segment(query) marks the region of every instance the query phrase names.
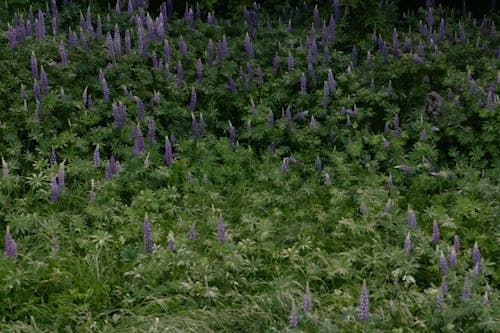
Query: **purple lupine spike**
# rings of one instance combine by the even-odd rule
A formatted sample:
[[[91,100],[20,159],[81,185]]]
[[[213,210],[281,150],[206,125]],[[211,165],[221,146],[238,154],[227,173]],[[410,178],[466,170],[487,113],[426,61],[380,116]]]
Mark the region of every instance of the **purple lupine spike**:
[[[169,43],[167,39],[165,39],[163,44],[164,58],[165,64],[169,64],[170,60],[170,48]]]
[[[316,4],[313,10],[313,15],[314,25],[316,29],[319,29],[321,25],[319,14],[319,10],[318,9],[317,4]]]
[[[146,212],[144,219],[143,226],[143,230],[145,246],[145,250],[147,254],[151,254],[153,250],[153,243],[151,229],[150,221],[147,213]]]
[[[63,40],[61,40],[58,49],[61,60],[61,65],[65,67],[68,65],[68,57],[65,49],[65,45]]]
[[[193,223],[190,230],[188,238],[189,240],[194,241],[197,239],[197,234],[195,226],[195,224]]]
[[[444,294],[448,291],[448,287],[446,277],[445,275],[442,275],[440,288],[439,288],[443,293]]]
[[[439,227],[436,221],[434,221],[432,231],[432,235],[433,243],[435,244],[439,244],[440,240],[440,232]]]
[[[57,203],[59,196],[59,189],[55,175],[50,177],[51,191],[51,203],[53,204]]]
[[[358,213],[362,215],[366,213],[367,211],[366,207],[362,201],[358,209]]]
[[[387,180],[387,187],[389,188],[393,188],[393,181],[392,176],[390,173],[389,176]]]
[[[254,77],[254,72],[251,64],[247,62],[246,65],[247,70],[248,72],[248,76],[250,81],[253,81]]]
[[[372,62],[373,58],[373,57],[370,51],[367,52],[366,65],[369,66],[370,66]]]
[[[288,72],[289,72],[293,71],[294,67],[294,59],[291,53],[292,52],[289,52],[288,59],[287,58]]]
[[[34,79],[34,81],[33,88],[35,101],[40,101],[41,99],[41,91],[40,86],[37,79]]]
[[[477,85],[475,81],[476,80],[471,80],[470,83],[470,91],[471,95],[475,95],[477,90]]]
[[[148,143],[151,144],[155,144],[155,125],[154,116],[149,116],[148,127]]]
[[[179,49],[182,55],[183,55],[183,59],[186,60],[188,59],[188,54],[187,45],[184,40],[182,36],[182,34],[179,39]]]
[[[153,49],[151,56],[154,71],[158,71],[159,69],[159,63],[157,55],[155,51]]]
[[[11,235],[9,226],[7,226],[5,236],[5,241],[6,257],[13,258],[14,258],[16,261],[18,257],[17,248],[16,244]]]
[[[278,52],[276,52],[273,61],[273,75],[277,75],[279,68],[280,56],[279,58]]]
[[[144,120],[144,114],[145,110],[144,109],[144,105],[142,101],[138,96],[135,96],[133,97],[136,102],[138,111],[137,114],[138,120],[141,122],[145,121]]]
[[[410,208],[408,209],[407,218],[407,223],[410,228],[416,228],[417,224],[416,217],[414,211]]]
[[[175,239],[171,238],[169,238],[167,242],[167,246],[169,251],[174,252],[176,250],[176,246]]]
[[[462,291],[462,295],[461,297],[462,301],[466,301],[470,299],[471,295],[470,282],[468,274],[466,273],[464,280],[464,283]]]
[[[229,90],[235,95],[239,94],[235,84],[233,77],[231,76],[229,79],[229,83],[224,86],[226,90],[227,89]]]
[[[316,77],[314,67],[312,62],[308,62],[308,71],[310,76],[314,83],[316,82]]]
[[[35,21],[35,30],[36,36],[38,40],[42,40],[45,39],[46,36],[45,21],[43,12],[40,9],[37,14],[37,18]]]
[[[9,175],[9,167],[7,163],[2,156],[2,176],[4,177],[8,177]]]
[[[125,44],[125,51],[129,56],[132,52],[131,39],[131,34],[129,29],[126,29],[125,34],[124,40]]]
[[[243,88],[245,92],[247,92],[249,88],[247,79],[246,78],[245,72],[243,70],[241,66],[240,65],[239,74],[239,75],[241,79],[243,82]]]
[[[390,214],[391,213],[392,205],[391,200],[389,199],[386,204],[384,208],[384,212],[387,214]]]
[[[99,168],[101,164],[101,161],[99,148],[99,144],[97,144],[93,154],[93,163],[95,168]]]
[[[281,168],[281,172],[284,173],[288,171],[289,167],[289,158],[284,158],[282,162]]]
[[[38,65],[37,58],[34,52],[35,51],[32,51],[31,56],[31,64],[32,78],[39,80]]]
[[[57,158],[56,153],[54,149],[52,149],[50,154],[49,157],[49,161],[51,166],[56,164],[57,162]]]
[[[444,303],[445,302],[444,297],[444,293],[442,289],[440,288],[438,288],[438,291],[436,299],[437,310],[438,312],[442,312],[442,306]]]
[[[59,169],[57,178],[58,182],[58,187],[60,190],[65,188],[65,173],[64,164],[61,164]]]
[[[105,179],[106,181],[110,181],[112,178],[112,176],[113,174],[110,160],[108,160],[105,166]]]
[[[191,172],[188,171],[187,174],[187,182],[189,183],[193,183],[193,177],[191,173]]]
[[[273,128],[275,123],[274,116],[273,112],[271,110],[268,116],[268,124],[270,128]]]
[[[134,140],[134,146],[133,153],[136,158],[144,148],[144,140],[140,125],[140,123],[138,123],[135,131]]]
[[[322,164],[321,160],[318,155],[315,161],[315,170],[319,173],[321,173],[322,169]]]
[[[322,106],[325,110],[328,106],[328,98],[330,91],[327,81],[324,81],[323,93],[322,100]]]
[[[297,112],[293,117],[292,120],[299,120],[304,118],[309,112],[307,111]]]
[[[207,63],[209,67],[211,67],[213,66],[214,56],[214,47],[212,39],[209,39],[207,49]]]
[[[457,256],[456,255],[455,248],[453,247],[451,247],[449,257],[448,259],[451,267],[454,268],[456,268],[458,264]]]
[[[251,110],[252,116],[257,116],[257,112],[255,103],[254,102],[252,98],[251,100]]]
[[[121,42],[121,37],[120,30],[118,24],[115,24],[114,29],[114,39],[113,41],[114,53],[118,59],[119,58],[120,58],[122,53]]]
[[[97,17],[96,28],[96,37],[99,41],[100,40],[103,38],[102,24],[102,21],[99,13]]]
[[[315,65],[318,63],[319,59],[317,43],[315,38],[311,40],[311,46],[310,50],[311,62],[315,64]]]
[[[115,54],[114,46],[113,44],[113,40],[112,36],[110,32],[107,32],[106,37],[106,45],[109,55],[113,58]]]
[[[353,46],[351,54],[351,59],[353,67],[355,67],[357,66],[358,58],[358,54],[357,50],[355,46]]]
[[[296,328],[298,324],[298,320],[297,309],[295,303],[292,303],[291,311],[289,317],[289,328],[294,329],[292,328]]]
[[[491,112],[493,112],[494,108],[494,85],[492,84],[490,84],[488,93],[487,98],[487,109]]]
[[[165,138],[165,163],[169,166],[171,166],[173,163],[173,155],[172,146],[168,137],[167,135]]]
[[[399,58],[401,53],[400,52],[399,48],[398,35],[396,29],[394,29],[392,37],[393,47],[393,53],[394,57]]]
[[[8,33],[9,45],[11,49],[14,49],[16,45],[16,32],[14,28],[9,24],[8,25]]]
[[[233,151],[236,149],[236,137],[235,130],[231,122],[229,120],[229,140],[231,147]]]
[[[182,88],[183,84],[183,72],[182,63],[179,61],[177,65],[177,86],[178,88]]]
[[[41,89],[41,93],[45,96],[49,94],[49,87],[47,74],[42,65],[41,70],[40,77]]]
[[[300,92],[302,95],[306,95],[307,93],[307,81],[306,77],[304,73],[302,73],[300,83]]]
[[[411,41],[409,37],[406,37],[404,47],[403,49],[404,53],[410,53],[412,49],[411,45]]]
[[[197,77],[197,81],[200,85],[202,83],[203,77],[203,64],[200,58],[197,60],[196,69]]]
[[[330,93],[334,93],[336,90],[336,86],[334,76],[331,69],[329,69],[328,72],[328,83],[330,91]]]
[[[217,237],[219,242],[221,243],[225,243],[226,241],[226,235],[225,226],[223,220],[222,215],[220,215],[218,220],[217,231]]]
[[[56,17],[52,17],[51,22],[52,35],[55,36],[57,35],[58,22]]]
[[[189,107],[191,111],[195,111],[194,110],[196,106],[197,98],[196,91],[194,87],[192,87],[191,94],[191,98]]]
[[[393,89],[391,81],[390,80],[387,88],[387,90],[388,96],[392,96],[393,92]]]
[[[466,36],[464,28],[461,22],[459,22],[459,27],[460,43],[461,45],[465,45],[466,43]]]
[[[410,235],[409,231],[405,239],[404,246],[404,251],[403,251],[405,255],[409,255],[410,254],[412,249],[412,245]]]
[[[315,121],[313,114],[311,117],[310,124],[310,128],[312,132],[313,130],[313,132],[317,130],[317,126],[316,119]]]
[[[448,270],[448,264],[447,260],[442,251],[441,250],[439,264],[440,274],[443,276],[447,274]]]
[[[361,321],[368,321],[369,319],[369,297],[368,290],[366,284],[366,282],[363,282],[363,283],[360,296],[359,307],[359,312],[358,319]]]
[[[331,178],[329,174],[325,172],[325,184],[327,185],[331,185]]]
[[[475,242],[472,252],[472,267],[475,269],[476,266],[478,266],[478,272],[480,272],[481,268],[481,255],[478,246],[477,242]]]
[[[274,160],[275,154],[276,147],[274,142],[271,142],[270,146],[269,144],[269,149],[270,159]]]
[[[199,136],[199,127],[195,117],[193,113],[191,113],[192,125],[192,134],[193,140],[196,142],[198,140]]]
[[[103,94],[103,98],[104,102],[109,103],[110,101],[110,93],[109,88],[107,84],[106,80],[103,76],[102,82]]]
[[[288,105],[285,111],[285,115],[286,125],[287,130],[289,131],[291,130],[292,122],[292,118],[291,111],[289,106]]]
[[[250,38],[250,37],[247,31],[244,41],[245,47],[246,52],[250,59],[254,59],[254,52]]]
[[[312,313],[313,305],[309,284],[307,282],[306,287],[306,289],[304,295],[303,304],[303,308],[304,312],[310,314]]]

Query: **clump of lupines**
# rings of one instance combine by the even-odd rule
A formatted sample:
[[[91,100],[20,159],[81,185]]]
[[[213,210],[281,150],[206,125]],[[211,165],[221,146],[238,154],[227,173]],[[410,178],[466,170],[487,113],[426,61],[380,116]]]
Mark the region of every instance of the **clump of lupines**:
[[[359,313],[358,317],[360,321],[368,321],[369,319],[369,296],[367,286],[366,287],[366,282],[363,282],[360,298],[359,304]]]
[[[6,230],[5,237],[5,242],[6,256],[15,259],[16,261],[18,257],[17,248],[16,244],[11,235],[9,226],[8,225]]]
[[[148,254],[152,253],[153,247],[153,243],[152,238],[150,221],[148,215],[149,214],[145,214],[143,225],[143,230],[145,246],[145,250],[147,254]]]

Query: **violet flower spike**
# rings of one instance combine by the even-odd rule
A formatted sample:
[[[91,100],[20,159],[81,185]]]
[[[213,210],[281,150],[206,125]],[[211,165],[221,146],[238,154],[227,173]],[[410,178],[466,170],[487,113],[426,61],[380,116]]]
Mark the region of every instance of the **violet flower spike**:
[[[220,215],[218,220],[217,231],[217,237],[219,242],[221,243],[225,243],[226,241],[226,237],[225,226],[223,220],[222,215]]]
[[[233,126],[229,120],[229,139],[232,150],[235,151],[236,147],[236,137],[235,130]]]
[[[474,270],[477,265],[479,273],[481,270],[481,257],[477,242],[475,242],[472,252],[472,266]]]
[[[197,234],[195,226],[195,224],[192,224],[189,234],[188,239],[192,241],[195,241],[197,238]]]
[[[2,176],[4,177],[8,177],[9,175],[9,167],[7,163],[2,156]]]
[[[17,248],[16,244],[11,235],[9,226],[8,225],[6,230],[5,237],[5,241],[6,257],[14,258],[16,261],[18,257]]]
[[[417,224],[416,217],[414,211],[410,208],[408,209],[407,218],[407,223],[410,228],[416,228]]]
[[[51,203],[53,204],[57,203],[59,196],[59,189],[55,175],[50,177],[51,191]]]
[[[453,241],[453,247],[456,253],[459,253],[460,249],[460,240],[458,235],[455,235]]]
[[[456,268],[458,264],[457,256],[456,255],[455,248],[453,247],[451,247],[450,252],[448,259],[451,267],[454,268]]]
[[[410,237],[410,233],[408,232],[404,242],[404,248],[403,252],[405,255],[409,255],[410,254],[412,249],[412,245]]]
[[[167,135],[165,138],[165,163],[169,166],[171,166],[173,163],[173,153],[172,146],[168,137]]]
[[[153,250],[153,244],[151,231],[151,227],[148,215],[146,212],[144,219],[143,226],[143,230],[145,246],[145,250],[147,254],[151,254]]]
[[[399,166],[395,166],[395,168],[400,170],[406,173],[407,174],[413,173],[412,172],[412,168],[406,165],[397,165]]]
[[[155,144],[155,125],[154,116],[149,116],[148,127],[148,143],[152,145]]]
[[[300,83],[300,92],[302,95],[306,95],[307,93],[307,81],[306,77],[304,73],[302,73]]]
[[[468,274],[466,274],[464,279],[464,283],[462,291],[462,295],[461,297],[462,301],[466,301],[470,299],[471,295],[470,282]]]
[[[305,313],[311,314],[312,312],[313,304],[309,286],[309,285],[307,282],[303,302],[303,309]]]
[[[297,309],[295,303],[292,303],[291,312],[290,311],[289,322],[289,328],[296,328],[298,324],[298,320]]]
[[[359,313],[358,317],[360,321],[368,321],[369,319],[369,297],[366,282],[363,282],[360,298]]]
[[[440,240],[440,232],[439,227],[436,221],[435,220],[433,224],[432,233],[433,243],[435,244],[439,244]]]
[[[39,78],[38,69],[38,65],[36,56],[34,52],[35,51],[32,51],[31,58],[31,64],[32,78],[33,78],[38,80]]]
[[[442,251],[441,251],[440,255],[439,266],[440,274],[443,276],[447,274],[448,270],[448,264],[447,260]]]

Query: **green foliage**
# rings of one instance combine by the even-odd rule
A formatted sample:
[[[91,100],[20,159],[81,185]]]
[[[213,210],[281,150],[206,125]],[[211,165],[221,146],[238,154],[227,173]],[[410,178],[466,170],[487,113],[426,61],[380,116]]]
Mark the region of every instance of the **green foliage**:
[[[130,29],[133,50],[128,55],[122,38],[122,56],[110,55],[106,41],[82,30],[90,48],[69,45],[68,28],[79,33],[80,14],[88,10],[82,1],[60,7],[59,34],[40,40],[30,37],[10,48],[6,22],[13,27],[13,15],[23,13],[25,1],[12,1],[0,13],[4,21],[0,38],[0,157],[5,175],[0,178],[0,230],[10,230],[19,257],[0,256],[0,332],[387,332],[495,332],[499,324],[499,211],[498,58],[493,54],[500,44],[479,29],[480,19],[460,18],[468,40],[460,44],[457,18],[446,7],[442,13],[454,41],[436,39],[440,54],[436,54],[429,37],[418,31],[418,22],[426,19],[426,10],[400,18],[394,1],[340,1],[341,20],[336,24],[336,40],[328,43],[330,62],[323,61],[322,28],[315,29],[320,61],[313,64],[315,81],[308,65],[313,4],[268,2],[257,12],[258,28],[251,29],[243,16],[242,1],[213,1],[200,2],[202,17],[191,30],[182,16],[184,8],[176,8],[164,31],[172,52],[166,75],[163,41],[150,39],[145,57],[138,52],[137,17],[157,19],[157,11],[116,14],[114,5],[89,8],[94,30],[99,11],[105,33]],[[30,59],[33,52],[47,73],[50,91],[39,100],[39,124],[35,117],[36,107]],[[440,254],[450,257],[454,236],[460,236],[457,267],[448,267],[442,305],[436,303],[441,289]],[[360,291],[364,281],[370,294],[369,321],[359,321]],[[407,37],[412,41],[412,51],[395,58],[390,45],[396,27],[401,50]],[[335,76],[336,91],[328,94],[326,108],[321,102],[330,69]],[[149,217],[153,251],[145,253],[144,215]],[[120,129],[111,104],[126,106],[126,122]],[[373,31],[387,42],[388,55],[386,60],[369,34]],[[302,307],[306,285],[310,288],[313,306],[311,314]],[[477,242],[481,255],[479,275],[473,266],[473,246]],[[319,6],[321,24],[330,20],[331,4]],[[219,62],[218,41],[228,40],[228,56]],[[134,151],[136,129],[140,128],[145,142],[143,150]],[[246,55],[244,38],[249,29],[255,58]],[[173,149],[173,164],[166,164],[165,141],[167,135]],[[209,68],[207,45],[210,38],[215,46],[214,66]],[[70,65],[62,66],[58,47],[64,41]],[[104,102],[100,69],[110,89],[110,103]],[[60,180],[63,166],[65,185],[59,187],[56,201],[51,177]],[[155,119],[155,144],[148,141],[149,116]],[[298,328],[289,328],[292,303],[297,307]],[[424,44],[423,66],[414,60],[419,40]],[[470,277],[471,299],[462,300],[465,276]],[[203,23],[208,10],[216,9],[217,25]],[[432,91],[442,97],[436,107],[425,100]],[[409,210],[415,212],[418,227],[412,229],[407,222]],[[197,82],[196,60],[203,62],[203,81]],[[230,25],[219,16],[218,7],[229,9]],[[492,111],[486,107],[490,84],[494,84]],[[184,57],[178,46],[181,35],[188,47],[188,57]],[[307,95],[300,94],[302,72],[307,77]],[[110,175],[111,156],[119,162],[118,172]],[[193,116],[198,125],[203,117],[206,127],[193,133]],[[144,103],[144,119],[140,118],[135,95]],[[183,67],[182,88],[177,83],[177,64]],[[153,69],[153,50],[164,66]],[[84,90],[93,101],[91,110],[83,101]],[[93,157],[97,146],[102,162],[95,167]],[[412,244],[410,254],[403,251],[408,234]],[[294,70],[287,69],[288,54],[294,56]],[[190,109],[192,88],[197,94],[197,104]],[[352,46],[358,50],[357,65],[352,64]],[[45,3],[33,2],[33,10],[45,10]],[[233,77],[238,94],[226,88]],[[248,79],[248,92],[240,75],[240,67]],[[433,234],[434,221],[439,227],[439,243]],[[273,58],[279,56],[279,68],[273,73]],[[402,165],[412,167],[410,174],[394,167]],[[468,72],[478,88],[472,94]],[[256,79],[259,65],[263,74],[263,84]],[[225,238],[222,242],[220,218],[224,221]],[[374,56],[370,64],[365,63],[368,51]],[[440,24],[435,8],[434,29]],[[229,123],[236,129],[233,143]],[[399,119],[399,133],[395,129],[396,115]],[[487,17],[487,25],[499,18]],[[286,31],[289,18],[293,31]],[[247,64],[255,74],[251,80]],[[192,240],[193,226],[198,236]]]

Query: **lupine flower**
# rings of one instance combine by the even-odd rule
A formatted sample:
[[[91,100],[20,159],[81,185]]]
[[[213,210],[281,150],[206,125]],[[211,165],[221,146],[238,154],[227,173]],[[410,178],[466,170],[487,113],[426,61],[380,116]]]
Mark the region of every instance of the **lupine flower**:
[[[188,239],[192,241],[195,241],[197,238],[197,233],[195,228],[195,224],[192,224],[189,234]]]
[[[165,138],[165,163],[169,166],[171,166],[173,163],[173,153],[171,144],[169,139],[167,135]]]
[[[64,189],[65,187],[65,173],[64,164],[61,164],[59,169],[58,176],[58,188],[60,189]]]
[[[321,173],[322,169],[322,164],[321,159],[317,155],[315,162],[315,168],[318,173]]]
[[[310,127],[311,131],[315,131],[317,130],[317,126],[316,119],[315,121],[313,114],[311,117],[310,123]]]
[[[14,49],[16,45],[16,32],[14,28],[9,24],[8,25],[8,35],[9,45],[11,49]]]
[[[35,21],[35,33],[38,40],[42,40],[45,39],[46,35],[45,23],[44,16],[43,12],[40,9],[37,14],[37,18]]]
[[[107,84],[106,80],[103,76],[102,82],[103,94],[103,98],[104,102],[109,103],[110,101],[110,93],[109,88]]]
[[[357,66],[358,56],[357,50],[355,46],[353,46],[351,54],[351,60],[354,68],[355,67]]]
[[[389,199],[384,208],[384,212],[387,214],[390,214],[391,212],[391,200]]]
[[[367,210],[363,202],[362,201],[358,209],[358,213],[362,215],[366,213],[367,211]]]
[[[460,249],[460,242],[459,237],[460,236],[456,235],[454,237],[453,243],[453,247],[456,253],[459,253]]]
[[[257,69],[258,84],[261,85],[265,84],[264,83],[264,81],[263,72],[261,66],[259,65]]]
[[[142,132],[140,126],[139,122],[135,131],[134,140],[134,148],[133,153],[136,158],[144,148],[144,140]]]
[[[223,220],[222,215],[220,215],[218,220],[217,231],[217,237],[219,242],[224,243],[226,242],[226,237],[225,226]]]
[[[327,173],[325,173],[325,184],[327,185],[331,185],[331,178],[329,174]]]
[[[203,64],[200,58],[199,60],[198,58],[197,63],[196,69],[197,75],[197,80],[201,85],[203,78]]]
[[[288,72],[289,72],[293,71],[294,67],[294,59],[291,53],[289,51],[288,60],[287,58]]]
[[[436,299],[436,303],[438,312],[441,312],[442,310],[442,303],[443,305],[445,301],[444,298],[444,291],[440,288],[438,288],[438,291]]]
[[[440,241],[440,234],[439,227],[436,221],[434,221],[432,230],[432,234],[433,242],[434,244],[438,244]]]
[[[97,144],[93,154],[93,160],[94,166],[95,168],[99,168],[101,164],[101,161],[99,149],[99,144]]]
[[[41,86],[41,91],[43,95],[48,95],[49,91],[48,78],[46,73],[44,70],[43,65],[41,68],[40,80]]]
[[[148,125],[148,143],[151,144],[155,144],[155,125],[154,116],[149,116]]]
[[[187,60],[188,56],[188,53],[187,46],[182,36],[180,36],[179,41],[179,49],[182,55],[184,60]]]
[[[439,266],[440,274],[443,276],[447,274],[448,270],[448,264],[447,260],[442,251],[441,251],[440,255]]]
[[[2,176],[4,177],[8,177],[9,175],[9,167],[7,163],[2,156]]]
[[[207,57],[207,63],[209,67],[211,67],[213,66],[214,54],[214,47],[213,42],[210,38],[208,42],[207,52],[208,56]]]
[[[358,317],[360,321],[368,321],[369,319],[369,297],[367,287],[365,282],[363,282],[360,298],[359,313]]]
[[[183,84],[183,70],[181,62],[179,61],[177,65],[177,86],[178,88],[182,88]]]
[[[192,122],[192,132],[193,140],[196,141],[198,140],[199,134],[199,127],[197,123],[196,119],[193,113],[191,114]]]
[[[416,221],[416,217],[414,211],[410,208],[408,209],[407,218],[407,223],[410,228],[416,228],[417,223]]]
[[[330,92],[329,87],[327,82],[325,80],[323,90],[322,104],[322,106],[325,110],[328,106],[328,97]]]
[[[38,69],[38,65],[36,56],[34,52],[35,51],[32,51],[31,58],[31,64],[32,78],[33,78],[38,80],[39,78]]]
[[[474,269],[477,265],[480,273],[481,267],[481,257],[477,242],[475,242],[472,252],[472,266]]]
[[[171,238],[169,238],[167,242],[168,250],[172,252],[174,252],[176,250],[176,246],[175,239]]]
[[[281,166],[281,172],[284,173],[288,171],[289,167],[289,158],[284,158]]]
[[[306,95],[307,93],[307,81],[306,77],[304,73],[302,73],[300,83],[300,92],[302,95]]]
[[[276,143],[272,142],[271,143],[269,146],[269,150],[270,158],[273,159],[274,159],[275,152],[276,146],[275,148],[275,144]]]
[[[488,93],[487,98],[487,109],[491,112],[493,112],[494,108],[494,85],[492,84],[490,84]]]
[[[401,170],[407,174],[411,173],[412,172],[412,168],[406,165],[397,165],[399,166],[395,166],[395,168]]]
[[[289,328],[296,328],[298,324],[297,308],[296,307],[295,303],[292,303],[291,312],[290,311],[289,322]]]
[[[457,267],[458,263],[458,261],[456,255],[455,248],[453,247],[451,247],[449,257],[448,259],[451,266],[453,268]]]
[[[14,258],[16,261],[18,257],[17,248],[16,244],[11,235],[9,226],[8,225],[6,230],[5,237],[5,241],[6,257]]]
[[[312,312],[313,304],[309,286],[309,285],[307,282],[303,302],[303,308],[304,312],[309,314]]]
[[[254,59],[254,52],[250,38],[249,33],[248,35],[248,31],[245,36],[244,42],[245,44],[245,48],[246,52],[250,59]]]
[[[204,135],[206,131],[206,124],[204,120],[203,116],[200,112],[200,119],[198,129],[199,127],[199,133],[200,135]]]
[[[59,196],[59,189],[55,175],[50,177],[51,189],[51,203],[53,204],[57,203]]]
[[[51,165],[55,165],[57,162],[57,158],[56,153],[54,149],[52,149],[50,154],[49,157],[49,161]]]
[[[334,76],[331,69],[329,69],[328,72],[328,82],[330,90],[330,93],[334,93],[336,90],[336,86],[334,78]]]
[[[194,110],[196,106],[197,98],[196,92],[194,87],[192,87],[191,94],[191,98],[189,107],[192,112]]]
[[[92,202],[96,200],[96,195],[94,185],[94,181],[92,178],[91,183],[91,188],[89,196],[90,201]]]
[[[393,90],[392,85],[390,80],[387,88],[387,92],[389,96],[392,96],[393,92]]]
[[[246,80],[246,76],[241,66],[240,65],[239,73],[240,77],[243,82],[243,88],[245,92],[247,92],[249,88],[247,78]]]
[[[462,298],[461,296],[462,301],[465,301],[470,299],[471,295],[470,282],[468,274],[466,274],[464,279],[464,283],[462,291]]]
[[[231,75],[231,77],[229,79],[229,83],[224,86],[226,90],[227,89],[229,90],[235,95],[239,94],[235,84],[234,80]]]
[[[408,231],[406,238],[404,242],[404,251],[403,251],[405,255],[409,255],[410,254],[412,249],[412,245],[410,237],[410,233]]]
[[[315,83],[316,81],[316,77],[314,67],[312,62],[310,60],[308,63],[308,70],[309,74],[311,77],[311,78]]]
[[[311,53],[310,54],[311,58],[309,62],[311,62],[315,64],[315,66],[318,62],[319,57],[318,54],[318,50],[315,36],[311,41],[311,50],[310,48]]]
[[[153,253],[152,252],[153,248],[153,244],[151,230],[150,221],[147,213],[146,213],[144,218],[143,229],[145,245],[145,250],[147,254]]]
[[[236,148],[236,137],[235,130],[233,126],[229,120],[229,139],[231,146],[232,150],[234,151]]]

